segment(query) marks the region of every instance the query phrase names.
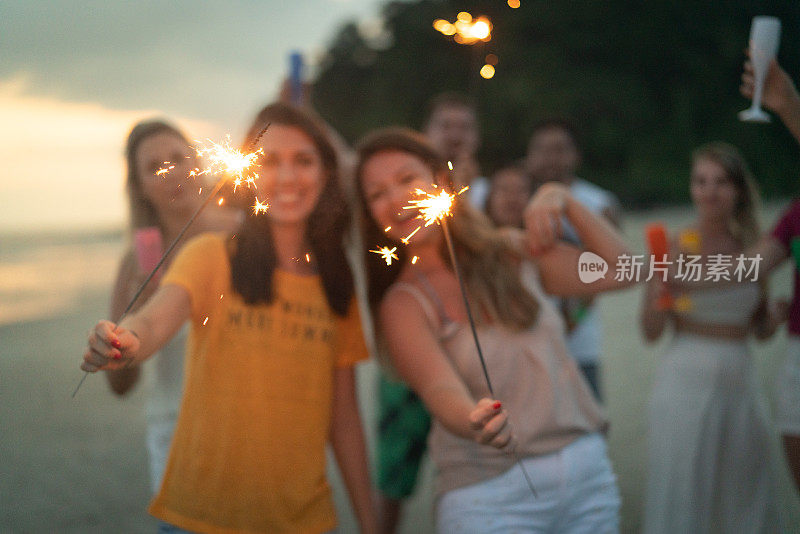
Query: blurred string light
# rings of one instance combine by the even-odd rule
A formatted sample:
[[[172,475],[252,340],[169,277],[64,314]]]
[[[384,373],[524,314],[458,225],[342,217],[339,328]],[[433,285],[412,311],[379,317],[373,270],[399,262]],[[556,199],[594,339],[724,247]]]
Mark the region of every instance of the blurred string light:
[[[443,19],[436,19],[433,24],[434,29],[447,36],[453,36],[456,43],[463,44],[473,44],[480,41],[487,42],[491,40],[492,25],[488,17],[482,16],[474,19],[470,13],[466,12],[460,12],[457,17],[456,21],[452,23]]]
[[[489,79],[493,77],[495,73],[495,66],[498,62],[498,57],[494,54],[488,54],[485,58],[485,63],[480,71],[480,75],[485,79]]]
[[[456,21],[452,22],[442,19],[436,19],[433,23],[433,28],[446,36],[452,36],[454,41],[459,44],[470,45],[487,42],[491,40],[492,24],[488,17],[482,16],[475,18],[468,12],[460,12],[457,16]],[[485,79],[489,79],[493,77],[495,73],[495,66],[497,63],[497,56],[493,54],[486,55],[485,63],[480,70],[480,75]],[[509,5],[515,1],[519,4],[519,0],[509,0]]]
[[[516,9],[520,7],[521,3],[520,0],[508,0],[508,4],[512,9]]]

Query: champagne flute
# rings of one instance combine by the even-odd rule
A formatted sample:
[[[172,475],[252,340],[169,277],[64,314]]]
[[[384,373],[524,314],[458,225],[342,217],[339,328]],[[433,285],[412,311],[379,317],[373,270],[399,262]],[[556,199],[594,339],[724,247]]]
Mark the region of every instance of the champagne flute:
[[[739,119],[743,121],[760,122],[770,122],[770,116],[761,109],[761,103],[764,83],[769,64],[776,55],[780,38],[781,24],[779,18],[768,16],[755,16],[752,21],[749,44],[749,52],[754,72],[754,92],[751,107],[739,113]]]

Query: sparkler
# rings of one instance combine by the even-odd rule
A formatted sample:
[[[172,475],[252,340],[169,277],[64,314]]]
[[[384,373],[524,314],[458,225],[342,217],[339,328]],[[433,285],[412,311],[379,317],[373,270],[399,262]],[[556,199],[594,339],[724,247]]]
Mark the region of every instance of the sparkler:
[[[435,222],[442,226],[449,254],[455,275],[457,279],[474,342],[476,347],[483,374],[491,396],[496,398],[478,336],[475,322],[469,302],[465,283],[462,278],[447,219],[452,216],[452,207],[456,197],[469,188],[465,187],[455,194],[443,190],[436,194],[427,193],[419,189],[415,190],[415,194],[424,196],[423,198],[409,201],[409,205],[402,209],[419,209],[418,218],[423,219],[425,228]],[[520,467],[533,496],[537,498],[537,493],[533,485],[531,478],[517,453],[513,449],[511,453]],[[452,164],[448,161],[448,166],[452,171]]]
[[[212,191],[204,201],[195,211],[174,240],[163,254],[158,262],[138,289],[116,323],[120,324],[130,311],[141,295],[148,284],[194,221],[221,189],[226,181],[226,175],[233,177],[234,189],[243,183],[254,185],[258,175],[250,169],[256,162],[259,156],[263,154],[263,150],[259,149],[253,152],[255,146],[269,127],[269,123],[262,128],[249,146],[249,152],[244,153],[230,146],[230,139],[228,135],[222,145],[210,141],[210,146],[198,148],[197,155],[207,158],[209,164],[203,169],[194,169],[189,173],[189,177],[194,177],[210,174],[223,174]],[[85,372],[72,394],[72,399],[76,395],[89,373]],[[259,210],[266,211],[267,205],[261,205],[256,201]],[[172,167],[168,167],[165,172],[169,171]]]

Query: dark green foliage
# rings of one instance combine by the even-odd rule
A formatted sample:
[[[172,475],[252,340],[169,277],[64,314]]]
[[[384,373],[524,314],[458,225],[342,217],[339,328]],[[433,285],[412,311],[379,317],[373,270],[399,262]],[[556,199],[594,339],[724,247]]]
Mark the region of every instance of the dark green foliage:
[[[783,23],[779,60],[796,81],[800,82],[800,3],[795,0],[764,2],[693,0],[561,1],[523,0],[520,9],[511,9],[502,1],[419,1],[388,4],[384,9],[385,28],[392,38],[391,47],[366,41],[354,23],[343,27],[329,49],[314,87],[314,106],[351,142],[375,127],[398,124],[420,127],[430,98],[445,89],[473,93],[479,102],[483,142],[479,157],[485,174],[523,156],[532,125],[539,119],[560,116],[575,122],[583,137],[584,161],[579,173],[617,192],[625,203],[638,205],[687,200],[689,155],[694,147],[711,140],[725,140],[739,147],[748,159],[765,196],[791,195],[800,190],[800,150],[779,122],[768,125],[739,123],[736,113],[750,104],[737,92],[752,15],[778,15]],[[486,45],[460,46],[432,29],[435,18],[454,20],[459,10],[491,17],[494,37]],[[478,68],[489,51],[499,56],[496,76],[490,80],[479,79]]]

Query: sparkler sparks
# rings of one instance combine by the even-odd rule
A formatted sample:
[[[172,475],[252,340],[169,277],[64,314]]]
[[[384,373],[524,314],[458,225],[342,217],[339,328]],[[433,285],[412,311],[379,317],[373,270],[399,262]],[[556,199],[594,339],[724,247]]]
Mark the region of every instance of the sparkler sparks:
[[[392,260],[399,260],[399,257],[396,255],[397,247],[390,248],[383,246],[376,250],[369,250],[371,252],[381,255],[388,265],[392,265]]]
[[[261,202],[255,197],[255,202],[252,209],[253,210],[253,214],[257,215],[261,213],[265,213],[269,208],[269,204],[266,202]]]
[[[175,166],[170,164],[171,163],[167,161],[163,163],[166,167],[164,167],[156,171],[155,175],[159,176],[163,175],[174,169]]]
[[[230,135],[220,144],[207,139],[207,146],[200,142],[200,146],[195,148],[197,155],[209,162],[204,169],[195,169],[189,176],[198,176],[209,174],[225,173],[231,176],[234,190],[243,183],[249,186],[255,186],[255,181],[259,177],[257,173],[253,172],[252,168],[263,153],[262,148],[250,153],[245,153],[230,146]]]
[[[443,190],[436,194],[427,193],[420,189],[416,189],[415,194],[424,196],[423,198],[409,201],[409,205],[403,207],[403,209],[418,209],[419,213],[418,218],[425,220],[424,227],[429,226],[438,220],[451,215],[451,209],[456,195]]]

